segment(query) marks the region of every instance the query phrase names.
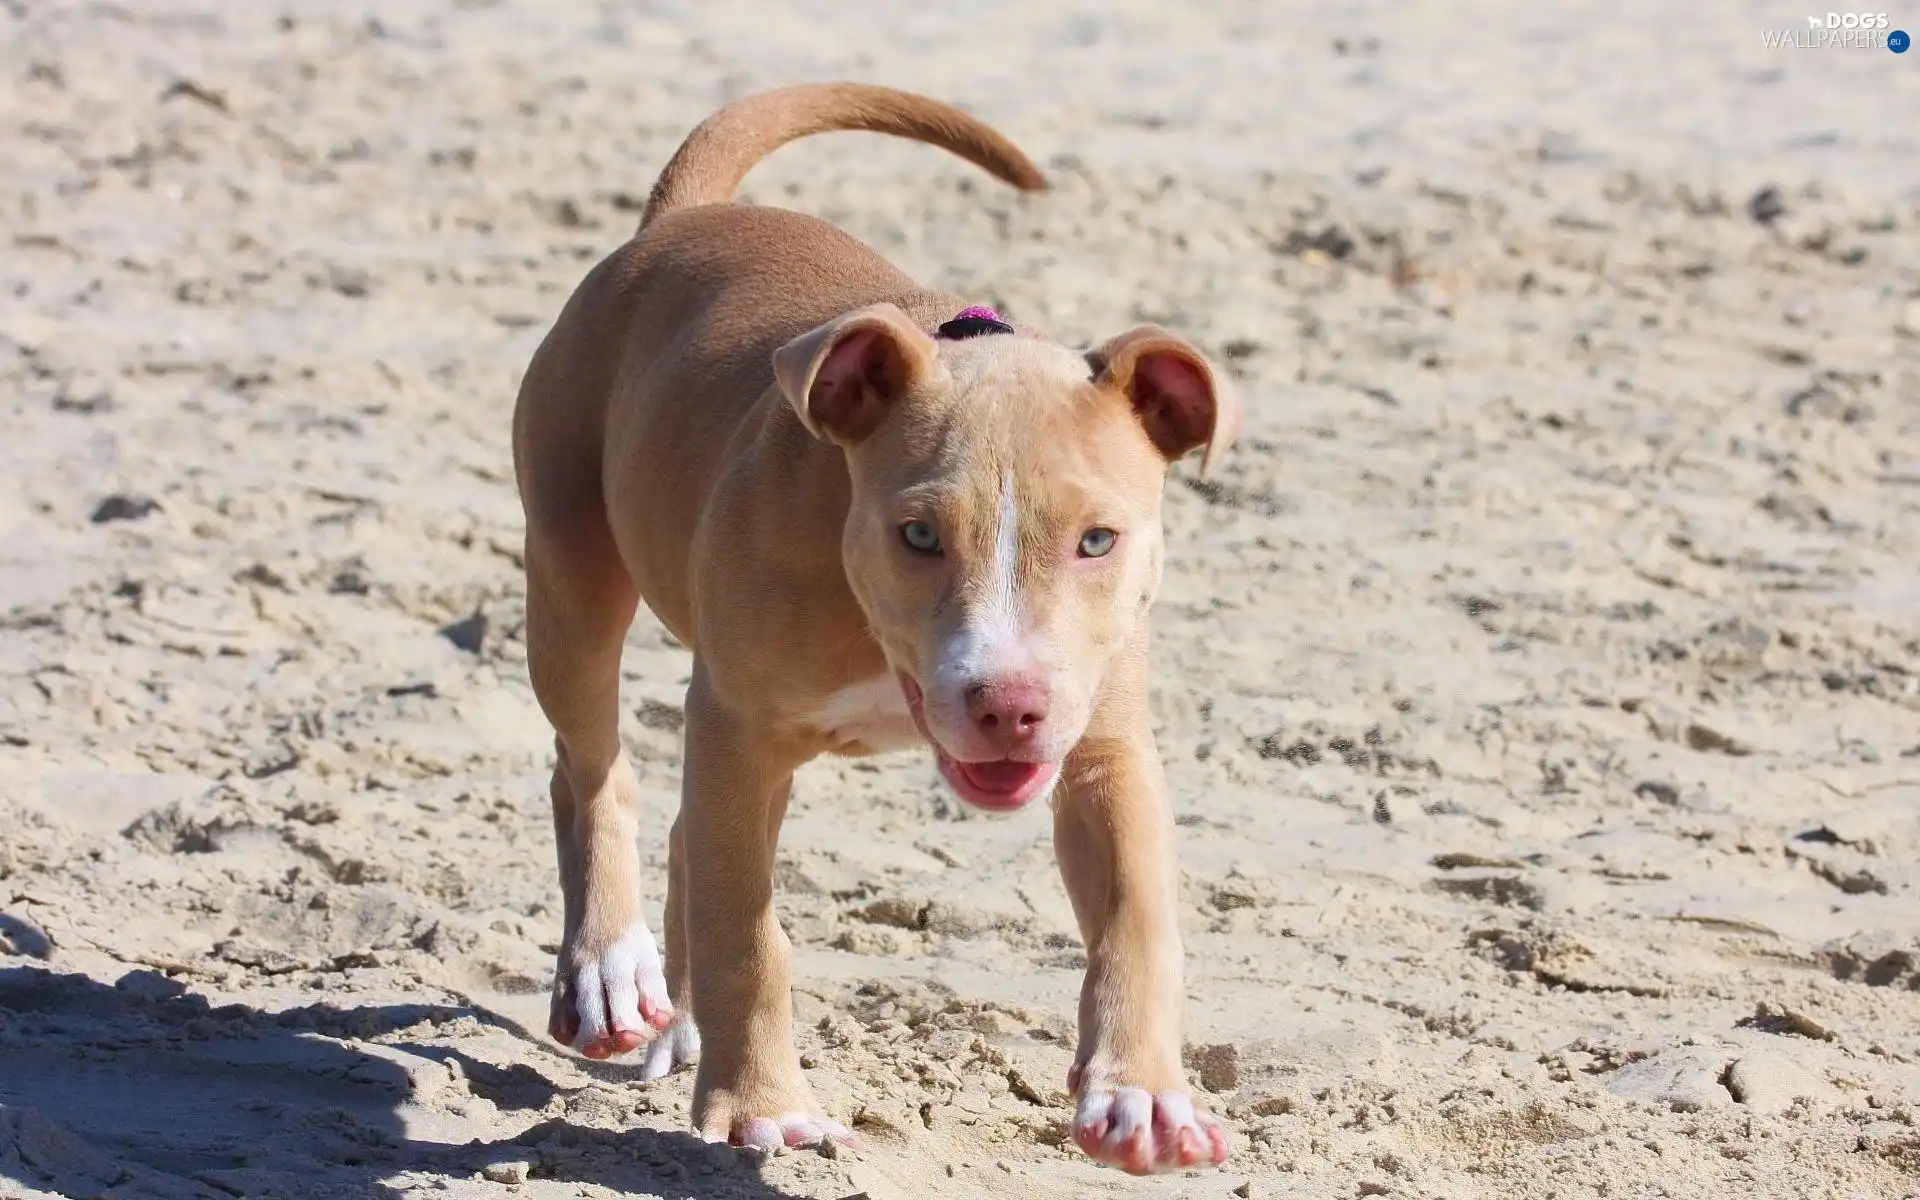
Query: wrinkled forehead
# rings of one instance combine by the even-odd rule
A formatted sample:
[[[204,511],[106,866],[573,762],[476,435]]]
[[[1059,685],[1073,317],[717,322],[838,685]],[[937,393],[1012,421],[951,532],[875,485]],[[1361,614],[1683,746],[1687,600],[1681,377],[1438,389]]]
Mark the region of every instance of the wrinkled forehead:
[[[958,341],[940,341],[939,360],[951,379],[950,392],[955,399],[967,397],[990,402],[1003,395],[1016,401],[1049,394],[1059,401],[1089,389],[1092,374],[1086,357],[1049,340],[1008,334],[991,334]]]
[[[1010,490],[1022,510],[1035,513],[1058,507],[1133,505],[1158,493],[1161,461],[1122,398],[1095,386],[1085,357],[1052,341],[1008,335],[987,335],[940,346],[941,383],[903,405],[893,437],[878,439],[867,467],[874,484],[961,504],[1004,503]]]

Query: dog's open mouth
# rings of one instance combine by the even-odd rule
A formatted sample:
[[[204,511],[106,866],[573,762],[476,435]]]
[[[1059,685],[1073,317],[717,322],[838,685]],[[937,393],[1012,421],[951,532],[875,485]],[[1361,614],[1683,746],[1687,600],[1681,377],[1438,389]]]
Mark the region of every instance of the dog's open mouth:
[[[899,677],[911,716],[920,733],[934,749],[939,773],[956,795],[973,807],[992,812],[1011,812],[1021,809],[1050,790],[1056,780],[1059,768],[1057,763],[1020,761],[1009,759],[967,762],[958,760],[943,749],[926,724],[923,708],[924,696],[916,681],[903,671]]]
[[[956,794],[972,806],[992,811],[1013,811],[1025,806],[1052,786],[1057,770],[1056,764],[1020,762],[1011,760],[967,763],[956,760],[935,745],[939,772]]]

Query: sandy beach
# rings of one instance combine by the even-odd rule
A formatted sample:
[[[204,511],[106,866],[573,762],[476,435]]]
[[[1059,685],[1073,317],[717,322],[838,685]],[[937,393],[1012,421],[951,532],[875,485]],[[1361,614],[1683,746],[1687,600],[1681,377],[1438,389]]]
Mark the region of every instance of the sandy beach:
[[[960,6],[493,0],[241,4],[0,0],[0,1105],[0,1197],[609,1197],[920,1200],[930,1197],[1805,1197],[1882,1200],[1920,1196],[1920,130],[1920,53],[1764,46],[1806,14],[1745,3],[1419,6],[975,0]],[[1091,1167],[1071,1144],[1065,1082],[1083,954],[1040,811],[994,820],[958,808],[923,754],[813,764],[798,779],[777,875],[807,1077],[865,1148],[833,1157],[709,1148],[687,1132],[690,1073],[643,1084],[631,1063],[586,1062],[543,1036],[560,909],[546,792],[552,736],[529,690],[508,417],[527,358],[586,269],[631,234],[654,176],[694,122],[749,90],[835,77],[913,87],[993,120],[1051,173],[1052,192],[1021,197],[937,150],[852,134],[795,144],[751,175],[742,198],[828,217],[915,274],[1084,345],[1146,320],[1187,334],[1236,375],[1249,406],[1244,438],[1212,477],[1182,464],[1168,486],[1168,568],[1155,619],[1155,706],[1179,819],[1191,1067],[1236,1144],[1225,1170],[1137,1180]],[[689,655],[644,614],[628,638],[624,731],[642,782],[649,911],[660,906]]]

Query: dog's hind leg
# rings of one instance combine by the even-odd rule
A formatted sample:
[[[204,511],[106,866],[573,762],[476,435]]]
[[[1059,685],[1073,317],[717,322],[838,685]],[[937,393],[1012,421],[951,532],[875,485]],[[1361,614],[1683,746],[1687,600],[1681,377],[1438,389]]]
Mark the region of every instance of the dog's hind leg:
[[[698,1059],[701,1043],[691,1001],[686,886],[686,855],[683,819],[676,818],[669,837],[669,877],[662,925],[666,946],[666,973],[669,996],[676,1012],[672,1027],[648,1047],[642,1069],[642,1078],[654,1080]]]
[[[625,634],[637,609],[638,593],[618,554],[598,506],[581,506],[562,523],[529,504],[527,549],[527,647],[530,673],[538,701],[555,730],[558,757],[550,788],[566,916],[548,1027],[553,1037],[596,1059],[636,1049],[666,1028],[674,1018],[658,948],[641,912],[637,836],[639,786],[618,736],[620,660]]]

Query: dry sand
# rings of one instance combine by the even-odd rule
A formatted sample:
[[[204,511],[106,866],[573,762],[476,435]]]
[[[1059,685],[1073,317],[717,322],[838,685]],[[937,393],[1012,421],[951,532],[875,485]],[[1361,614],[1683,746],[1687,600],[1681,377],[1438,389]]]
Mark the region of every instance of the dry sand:
[[[1805,20],[1743,4],[1383,6],[1103,3],[860,6],[408,0],[380,5],[0,2],[0,822],[0,1196],[964,1196],[1901,1197],[1920,1192],[1920,156],[1920,54],[1762,49],[1759,30]],[[1052,165],[1054,194],[1021,199],[935,151],[852,136],[787,149],[749,180],[748,198],[829,216],[918,274],[1084,342],[1146,318],[1192,333],[1244,379],[1250,428],[1220,477],[1171,483],[1169,572],[1157,620],[1157,707],[1181,820],[1192,1055],[1238,1145],[1227,1171],[1138,1182],[1092,1169],[1061,1142],[1079,947],[1038,813],[998,822],[956,811],[917,756],[809,768],[799,783],[779,873],[809,1074],[830,1110],[867,1134],[859,1156],[711,1153],[684,1134],[689,1085],[561,1054],[539,1036],[559,917],[544,789],[549,736],[526,684],[507,414],[526,357],[587,265],[625,238],[654,174],[692,122],[746,89],[834,76],[910,85],[972,106]],[[687,656],[644,619],[629,640],[629,738],[650,793],[644,850],[657,905]]]

